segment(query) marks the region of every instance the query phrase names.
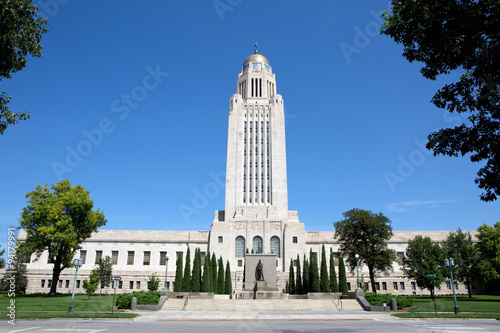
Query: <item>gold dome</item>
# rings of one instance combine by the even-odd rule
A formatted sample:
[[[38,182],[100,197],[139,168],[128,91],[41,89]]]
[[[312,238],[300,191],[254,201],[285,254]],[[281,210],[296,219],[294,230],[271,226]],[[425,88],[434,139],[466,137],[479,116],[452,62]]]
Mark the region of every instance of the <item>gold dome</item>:
[[[252,61],[254,61],[263,62],[269,65],[270,65],[269,62],[263,55],[259,54],[253,54],[246,58],[246,59],[243,64],[243,66],[248,63]]]

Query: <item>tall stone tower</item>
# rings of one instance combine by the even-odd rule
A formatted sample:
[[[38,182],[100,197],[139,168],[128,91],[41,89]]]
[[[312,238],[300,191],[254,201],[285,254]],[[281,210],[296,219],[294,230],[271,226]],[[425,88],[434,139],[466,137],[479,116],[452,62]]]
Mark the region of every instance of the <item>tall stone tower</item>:
[[[229,115],[226,178],[225,210],[216,212],[210,235],[210,251],[231,262],[231,267],[238,272],[243,270],[245,252],[276,254],[276,267],[279,272],[288,271],[290,259],[305,253],[305,232],[303,224],[299,222],[297,211],[288,211],[284,103],[281,95],[277,94],[276,79],[269,62],[264,56],[258,53],[255,46],[255,53],[246,58],[238,75],[236,94],[232,95],[229,104]]]

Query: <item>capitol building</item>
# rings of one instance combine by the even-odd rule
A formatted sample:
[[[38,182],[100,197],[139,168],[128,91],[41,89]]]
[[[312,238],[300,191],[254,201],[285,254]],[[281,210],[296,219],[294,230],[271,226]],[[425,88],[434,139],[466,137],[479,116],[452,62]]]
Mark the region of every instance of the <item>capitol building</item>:
[[[113,275],[122,277],[116,293],[147,290],[146,277],[155,273],[164,285],[167,270],[166,286],[173,291],[176,268],[176,257],[183,256],[183,263],[189,247],[193,261],[195,248],[201,248],[202,259],[208,252],[230,263],[233,289],[237,294],[243,290],[243,278],[246,253],[271,254],[275,256],[277,290],[284,290],[288,276],[291,262],[296,263],[297,254],[301,259],[311,251],[320,257],[322,245],[326,250],[327,256],[332,252],[335,257],[334,263],[338,266],[339,246],[333,231],[308,232],[297,211],[289,210],[288,204],[284,101],[282,96],[278,93],[276,77],[268,60],[256,52],[244,60],[236,84],[236,93],[229,99],[229,110],[224,210],[216,211],[209,230],[197,231],[138,230],[100,230],[83,242],[75,257],[83,258],[83,266],[79,269],[76,291],[83,294],[82,280],[88,277],[100,258],[110,256],[113,266]],[[48,263],[48,257],[45,251],[37,261],[34,254],[27,264],[28,282],[27,293],[48,293],[52,284],[52,264]],[[382,293],[403,294],[428,294],[428,290],[422,290],[412,281],[404,278],[400,261],[395,261],[391,275],[376,276],[377,290]],[[427,236],[437,242],[443,241],[450,231],[395,231],[388,244],[389,248],[394,249],[399,257],[403,257],[409,240],[418,235]],[[75,268],[66,268],[61,273],[57,293],[72,293]],[[356,289],[356,276],[348,272],[348,286],[352,292]],[[451,293],[451,286],[445,283],[435,292],[443,294]],[[364,266],[360,273],[368,281],[368,270]],[[26,240],[26,232],[21,229],[18,240]],[[466,293],[465,286],[458,284],[458,293]],[[112,293],[111,287],[106,287],[102,291]]]

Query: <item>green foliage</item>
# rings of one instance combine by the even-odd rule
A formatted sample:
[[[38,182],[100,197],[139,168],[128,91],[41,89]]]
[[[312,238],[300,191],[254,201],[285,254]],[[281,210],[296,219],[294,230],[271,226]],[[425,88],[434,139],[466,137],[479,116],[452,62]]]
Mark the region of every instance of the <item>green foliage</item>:
[[[100,295],[102,295],[102,288],[105,287],[110,286],[111,282],[112,272],[112,268],[111,259],[108,255],[103,259],[99,259],[98,264],[96,270],[96,272],[100,286]]]
[[[180,292],[184,289],[182,289],[183,281],[183,267],[182,256],[178,254],[176,261],[176,272],[174,284],[174,292]]]
[[[467,121],[453,128],[442,129],[430,134],[427,148],[433,150],[435,155],[457,156],[469,155],[472,162],[486,161],[477,173],[476,183],[478,187],[485,190],[480,197],[482,201],[494,201],[500,193],[500,129],[499,125],[500,117],[500,64],[496,58],[500,51],[498,40],[500,3],[496,0],[472,1],[449,0],[437,3],[432,0],[406,0],[400,1],[392,0],[392,12],[384,15],[385,23],[380,32],[393,38],[395,42],[403,44],[403,56],[410,62],[418,61],[424,64],[420,71],[425,78],[434,80],[440,75],[447,75],[453,72],[461,75],[457,82],[447,84],[436,93],[432,99],[433,104],[452,113],[467,115]]]
[[[413,298],[409,296],[396,295],[388,294],[378,294],[370,292],[366,292],[364,297],[368,301],[370,305],[375,306],[383,306],[384,302],[389,309],[390,305],[390,301],[393,297],[397,302],[397,308],[402,309],[413,305]]]
[[[225,281],[225,291],[224,293],[228,295],[232,294],[232,283],[230,266],[229,261],[226,262]]]
[[[26,272],[26,265],[20,262],[19,257],[14,256],[8,260],[9,266],[5,273],[0,281],[0,290],[8,292],[10,295],[13,291],[16,294],[24,294],[26,290],[28,283]]]
[[[97,270],[96,268],[91,271],[91,272],[89,276],[89,279],[84,279],[83,282],[83,288],[88,296],[89,300],[92,294],[94,294],[97,289],[99,285],[99,278],[97,274]]]
[[[140,292],[127,293],[118,295],[115,301],[115,304],[118,309],[130,309],[131,299],[136,296],[137,299],[137,304],[146,305],[154,305],[158,304],[160,297],[160,292],[156,291],[142,291]]]
[[[365,264],[368,268],[372,290],[376,291],[375,284],[375,276],[380,273],[389,274],[392,270],[392,265],[396,258],[396,254],[395,250],[389,249],[386,242],[391,238],[393,234],[390,220],[381,213],[375,214],[370,211],[358,209],[356,208],[343,213],[344,219],[334,223],[335,233],[335,237],[340,243],[340,250],[345,257],[351,273],[355,270],[357,261],[354,255],[359,254],[359,264],[360,268]]]
[[[346,270],[343,257],[341,255],[339,258],[339,291],[343,293],[347,293],[348,291],[347,281]]]
[[[289,287],[289,294],[295,294],[296,292],[295,281],[295,277],[293,264],[293,260],[291,258],[290,260],[289,277],[288,281]]]
[[[193,292],[200,292],[201,290],[201,252],[199,248],[195,248],[195,255],[193,263],[193,267],[191,284],[191,288]]]
[[[296,294],[303,294],[302,278],[301,275],[302,274],[301,269],[300,258],[298,254],[297,255],[297,262],[296,273],[295,284]]]
[[[322,250],[321,264],[320,279],[320,288],[321,292],[329,292],[329,283],[328,270],[326,260],[326,253],[324,244],[323,243]]]
[[[303,279],[302,277],[303,285],[303,293],[306,294],[310,291],[309,274],[309,264],[307,259],[306,258],[305,254],[304,253],[303,260],[304,265],[303,270]]]
[[[5,263],[6,265],[5,258],[4,260],[3,256],[5,253],[5,249],[1,249],[3,250],[0,250],[0,269],[5,268]]]
[[[217,294],[225,294],[225,280],[224,267],[222,257],[221,255],[220,258],[218,262],[218,268],[217,287]]]
[[[217,281],[217,262],[216,258],[215,253],[212,253],[212,256],[210,261],[211,265],[211,271],[212,275],[211,282],[211,290],[209,291],[216,293],[218,284]]]
[[[42,46],[40,43],[42,35],[48,31],[45,27],[47,23],[46,19],[37,17],[37,6],[28,0],[11,0],[2,2],[0,9],[0,80],[12,78],[11,74],[19,71],[26,67],[28,54],[34,57],[41,57]],[[29,113],[23,112],[14,112],[10,111],[7,105],[12,98],[5,93],[0,94],[0,134],[3,134],[8,125],[14,125],[20,120],[25,120],[29,118]]]
[[[318,261],[317,255],[312,254],[314,253],[310,249],[310,257],[309,274],[310,292],[319,292],[321,291],[320,282],[319,272]]]
[[[453,258],[455,263],[453,270],[453,276],[455,280],[462,282],[465,284],[468,290],[469,297],[472,297],[471,288],[472,281],[475,281],[478,274],[478,264],[479,258],[471,236],[469,232],[463,233],[460,228],[455,232],[450,232],[443,245],[444,250],[447,258]]]
[[[491,292],[500,292],[500,221],[491,226],[484,224],[478,228],[478,232],[477,237],[479,241],[476,245],[479,253],[479,261],[478,265],[480,273],[480,277],[483,284],[486,285]]]
[[[444,264],[445,257],[442,249],[439,244],[435,243],[428,237],[423,237],[419,235],[408,241],[408,245],[406,249],[406,254],[403,260],[403,270],[405,277],[415,281],[418,286],[425,288],[432,292],[433,287],[433,283],[431,279],[427,278],[427,275],[432,274],[436,274],[435,284],[439,286],[444,281],[443,274],[443,269],[439,266]]]
[[[330,249],[330,259],[329,263],[330,267],[330,279],[329,284],[330,292],[338,292],[339,290],[336,273],[335,271],[334,258],[333,251],[334,250]]]
[[[186,257],[184,271],[182,287],[182,291],[187,292],[191,291],[191,263],[190,250],[189,246],[187,250]]]
[[[49,294],[53,297],[56,293],[57,285],[61,271],[68,267],[72,267],[72,263],[76,250],[80,248],[81,243],[100,227],[107,222],[102,211],[93,211],[93,202],[89,197],[89,193],[80,185],[72,186],[69,180],[63,180],[51,186],[52,191],[46,186],[37,185],[35,190],[27,193],[27,206],[22,210],[20,223],[20,227],[26,231],[26,241],[18,246],[18,255],[24,257],[36,253],[36,261],[43,252],[47,250],[50,262],[54,264],[51,290]]]
[[[161,279],[156,276],[156,272],[151,275],[147,275],[148,279],[144,280],[147,282],[147,287],[149,291],[157,291],[159,288],[161,281],[159,280]]]
[[[210,254],[209,251],[205,258],[205,261],[203,269],[203,275],[201,287],[201,291],[204,292],[210,292],[212,289],[212,285],[211,287],[212,281],[212,277],[210,259]]]
[[[285,291],[287,294],[291,294],[291,292],[289,280],[287,280],[286,283],[285,287]]]

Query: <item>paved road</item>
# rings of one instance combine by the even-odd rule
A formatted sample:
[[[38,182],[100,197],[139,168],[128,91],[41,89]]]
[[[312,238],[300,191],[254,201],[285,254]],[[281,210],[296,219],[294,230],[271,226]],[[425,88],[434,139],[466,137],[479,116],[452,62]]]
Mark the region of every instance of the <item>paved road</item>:
[[[58,320],[21,320],[16,322],[16,326],[12,327],[5,321],[0,321],[0,332],[22,332],[30,333],[35,332],[74,333],[82,332],[87,333],[99,332],[108,333],[127,333],[138,332],[142,333],[157,332],[193,332],[197,333],[212,332],[256,332],[260,333],[277,332],[289,333],[308,332],[350,332],[398,332],[411,333],[418,332],[479,333],[500,332],[500,322],[496,321],[476,320],[408,320],[386,321],[363,320],[307,321],[200,321],[168,321],[146,322],[127,320],[118,321],[102,320],[68,320],[64,319]]]

